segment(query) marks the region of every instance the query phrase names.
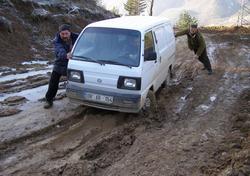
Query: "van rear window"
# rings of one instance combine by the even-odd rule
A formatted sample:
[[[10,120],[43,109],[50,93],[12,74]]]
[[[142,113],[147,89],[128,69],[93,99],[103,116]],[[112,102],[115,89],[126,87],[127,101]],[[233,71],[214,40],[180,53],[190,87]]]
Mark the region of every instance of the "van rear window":
[[[140,62],[141,46],[141,35],[139,31],[125,29],[107,28],[93,27],[89,27],[83,32],[78,41],[73,52],[73,59],[78,59],[91,62],[98,62],[104,64],[108,64],[123,65],[128,66],[135,67],[139,66]]]

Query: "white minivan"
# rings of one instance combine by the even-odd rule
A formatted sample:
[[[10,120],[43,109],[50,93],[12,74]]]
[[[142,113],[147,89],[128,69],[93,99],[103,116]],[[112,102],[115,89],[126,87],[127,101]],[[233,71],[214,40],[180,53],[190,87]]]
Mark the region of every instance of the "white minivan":
[[[175,39],[172,25],[164,18],[160,17],[138,16],[129,16],[101,21],[90,24],[83,29],[76,42],[72,50],[72,58],[68,64],[68,82],[66,91],[69,99],[76,100],[82,104],[93,107],[124,112],[129,112],[136,113],[145,108],[149,108],[155,105],[155,93],[162,85],[167,83],[170,77],[172,66],[175,60]]]

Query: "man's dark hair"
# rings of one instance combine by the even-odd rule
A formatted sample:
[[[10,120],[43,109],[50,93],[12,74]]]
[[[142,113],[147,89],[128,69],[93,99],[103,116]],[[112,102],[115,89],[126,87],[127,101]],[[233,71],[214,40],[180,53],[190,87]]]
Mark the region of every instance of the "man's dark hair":
[[[71,26],[68,24],[63,24],[59,26],[59,32],[66,30],[71,31]]]

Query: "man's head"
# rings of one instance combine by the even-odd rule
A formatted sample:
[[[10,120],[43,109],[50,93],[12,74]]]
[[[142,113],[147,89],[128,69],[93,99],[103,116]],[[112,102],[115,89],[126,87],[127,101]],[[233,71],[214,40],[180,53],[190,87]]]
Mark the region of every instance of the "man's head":
[[[196,24],[191,24],[190,27],[190,33],[192,34],[196,34],[198,31],[198,25]]]
[[[59,33],[62,40],[66,42],[70,40],[71,32],[71,31],[70,27],[71,29],[70,25],[66,24],[64,24],[60,26],[59,29]]]

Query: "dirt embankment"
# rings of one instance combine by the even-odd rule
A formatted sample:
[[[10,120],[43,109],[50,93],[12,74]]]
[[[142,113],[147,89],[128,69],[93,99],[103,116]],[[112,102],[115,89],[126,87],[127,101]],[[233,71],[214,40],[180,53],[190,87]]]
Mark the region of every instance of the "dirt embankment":
[[[54,56],[52,49],[52,41],[59,25],[63,23],[69,23],[73,25],[73,32],[80,32],[88,23],[99,20],[115,17],[113,14],[96,5],[93,1],[88,1],[84,0],[80,1],[76,0],[70,1],[50,1],[42,0],[38,1],[12,0],[0,0],[0,60],[1,66],[15,67],[25,60],[37,59],[42,60],[53,60]]]
[[[239,36],[239,34],[244,35],[250,35],[250,27],[248,26],[244,27],[246,26],[230,26],[232,27],[224,26],[210,26],[206,27],[201,27],[200,30],[205,33],[211,33],[209,34],[213,33],[216,34],[220,33],[225,35],[226,34],[230,34],[237,33]]]

